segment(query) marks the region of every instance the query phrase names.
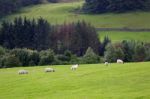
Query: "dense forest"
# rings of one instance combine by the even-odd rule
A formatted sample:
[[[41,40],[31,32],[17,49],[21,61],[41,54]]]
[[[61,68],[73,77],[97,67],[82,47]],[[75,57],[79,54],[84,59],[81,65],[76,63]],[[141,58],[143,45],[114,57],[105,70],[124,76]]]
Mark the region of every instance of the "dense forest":
[[[66,50],[70,50],[71,52],[80,56],[84,54],[87,48],[90,47],[97,53],[99,52],[100,44],[95,28],[89,24],[83,21],[81,21],[74,23],[65,23],[61,25],[50,25],[47,21],[42,18],[36,19],[38,20],[32,19],[34,20],[28,20],[27,18],[23,18],[19,17],[14,20],[14,22],[8,22],[4,21],[0,30],[0,45],[10,49],[17,48],[27,48],[40,51],[41,50],[45,50],[50,48],[54,50],[57,53],[62,53]]]
[[[98,13],[113,12],[118,13],[130,11],[144,10],[145,11],[150,10],[150,0],[85,0],[85,3],[83,7],[83,11],[87,13]]]

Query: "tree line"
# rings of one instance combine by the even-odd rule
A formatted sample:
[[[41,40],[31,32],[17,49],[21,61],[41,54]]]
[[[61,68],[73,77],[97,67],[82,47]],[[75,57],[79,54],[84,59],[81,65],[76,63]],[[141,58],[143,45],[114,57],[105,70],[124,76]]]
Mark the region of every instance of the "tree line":
[[[113,12],[118,13],[130,11],[135,11],[140,10],[149,11],[150,9],[150,0],[85,0],[85,4],[83,6],[83,11],[87,13],[100,13]]]
[[[25,17],[24,18],[20,17],[19,18],[15,18],[13,22],[11,22],[3,21],[0,31],[0,45],[1,45],[6,48],[10,49],[17,48],[27,48],[29,49],[41,51],[42,50],[53,49],[55,53],[60,53],[58,54],[64,53],[65,50],[68,50],[77,55],[80,56],[84,55],[84,54],[88,47],[91,47],[94,51],[95,53],[99,54],[99,51],[101,47],[101,44],[98,38],[97,33],[94,27],[84,21],[80,21],[73,23],[75,22],[69,23],[65,23],[61,25],[52,25],[42,18],[30,20]]]
[[[124,40],[120,43],[116,43],[112,44],[112,43],[107,44],[107,46],[105,48],[104,57],[105,61],[112,62],[116,62],[117,59],[121,59],[125,61],[126,62],[135,62],[150,61],[150,43],[145,43],[138,41],[131,40],[131,41]]]
[[[137,41],[128,41],[124,40],[121,42],[113,43],[112,44],[110,39],[106,36],[102,42],[98,39],[98,36],[96,31],[94,27],[84,21],[73,22],[71,23],[66,23],[59,25],[52,25],[42,18],[29,20],[25,16],[24,18],[20,17],[17,18],[16,18],[11,22],[3,21],[0,30],[0,68],[8,67],[25,66],[47,65],[56,64],[54,65],[63,64],[74,64],[78,63],[81,64],[85,64],[98,63],[106,61],[111,62],[116,62],[117,59],[121,59],[125,61],[126,62],[133,62],[150,61],[150,43],[145,43]]]
[[[21,8],[26,6],[39,4],[43,3],[52,2],[54,3],[59,1],[57,0],[0,0],[0,17],[4,16],[5,15],[10,14],[17,11]]]
[[[42,50],[41,51],[33,50],[25,48],[20,49],[22,48],[7,49],[3,47],[0,46],[0,68],[7,68],[23,66],[34,66],[41,65],[39,66],[48,65],[57,65],[76,64],[85,64],[104,63],[105,61],[112,62],[116,62],[117,59],[121,59],[125,61],[123,62],[135,62],[150,61],[150,43],[145,43],[137,41],[127,41],[125,40],[119,43],[110,43],[112,42],[107,43],[106,47],[105,48],[104,55],[100,56],[95,53],[91,47],[88,47],[84,55],[82,56],[77,56],[77,55],[72,53],[71,51],[67,50],[60,54],[56,54],[52,49]],[[105,40],[102,42],[106,42]]]
[[[55,65],[70,64],[74,64],[78,63],[82,64],[91,63],[99,63],[100,58],[98,57],[100,56],[96,55],[92,49],[92,48],[89,47],[84,55],[85,56],[79,57],[67,50],[62,54],[57,54],[51,49],[44,50],[40,51],[34,50],[23,48],[24,49],[16,48],[11,50],[1,47],[0,48],[0,68],[7,68],[23,66],[25,67],[28,66],[34,66],[41,65],[39,66],[48,65]]]

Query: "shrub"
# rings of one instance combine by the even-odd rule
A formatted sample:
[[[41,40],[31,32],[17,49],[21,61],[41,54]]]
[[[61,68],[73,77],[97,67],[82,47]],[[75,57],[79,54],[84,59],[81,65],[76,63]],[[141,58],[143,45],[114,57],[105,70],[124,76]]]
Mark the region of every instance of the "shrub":
[[[3,62],[3,67],[8,68],[12,67],[16,67],[21,66],[21,63],[18,58],[14,55],[10,55],[8,56],[4,56],[6,57],[2,60]]]
[[[122,40],[123,51],[125,56],[124,57],[124,61],[128,62],[132,62],[133,60],[134,51],[136,43],[136,42],[132,40],[133,41],[128,41],[124,40],[123,42]]]
[[[71,63],[68,61],[68,57],[62,54],[58,54],[60,55],[56,55],[55,58],[55,63],[57,64],[61,64],[65,65]]]
[[[96,55],[91,47],[88,47],[88,48],[84,56],[83,57],[84,64],[85,63],[89,64],[94,63],[99,63],[99,57]]]
[[[105,57],[105,61],[112,62],[116,62],[117,59],[122,59],[123,60],[125,56],[123,50],[122,45],[118,43],[114,44],[111,44],[111,43],[107,45],[104,57]]]
[[[22,66],[28,66],[29,65],[30,57],[30,50],[26,49],[13,49],[10,53],[11,55],[15,55],[20,61],[22,64]]]
[[[146,61],[150,61],[150,43],[147,43],[143,46],[145,46],[146,54],[146,58],[145,59]]]
[[[6,53],[6,49],[0,46],[0,56],[2,56]]]
[[[49,49],[48,50],[44,50],[40,52],[40,58],[39,65],[49,65],[53,63],[54,59],[54,55],[55,55],[53,51],[54,50]]]
[[[114,58],[115,54],[115,52],[114,54],[115,50],[112,44],[110,42],[106,47],[106,51],[104,53],[105,61],[111,62],[115,62],[116,60],[116,58]]]
[[[29,58],[30,56],[30,60],[29,65],[35,66],[33,65],[38,65],[39,61],[40,61],[40,57],[39,52],[35,51],[33,51],[31,52]]]
[[[146,57],[146,51],[144,45],[140,42],[141,43],[137,43],[135,47],[135,52],[133,56],[135,62],[136,61],[144,61]]]

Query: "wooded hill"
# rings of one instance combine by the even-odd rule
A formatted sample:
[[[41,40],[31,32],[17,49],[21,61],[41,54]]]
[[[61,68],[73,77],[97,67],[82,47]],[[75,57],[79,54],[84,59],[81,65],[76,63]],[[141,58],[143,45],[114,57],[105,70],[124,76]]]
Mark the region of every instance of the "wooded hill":
[[[143,10],[145,11],[150,10],[150,0],[85,0],[85,3],[83,7],[84,12],[91,13],[98,13],[113,12],[125,12],[132,11]]]

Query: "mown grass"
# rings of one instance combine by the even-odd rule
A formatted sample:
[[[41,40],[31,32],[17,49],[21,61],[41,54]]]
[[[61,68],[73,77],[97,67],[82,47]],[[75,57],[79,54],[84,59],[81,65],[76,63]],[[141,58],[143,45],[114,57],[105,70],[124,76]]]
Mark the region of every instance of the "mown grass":
[[[150,16],[150,12],[132,12],[121,14],[111,13],[94,15],[92,14],[75,14],[74,11],[75,9],[83,7],[82,6],[83,2],[75,2],[71,3],[67,3],[49,4],[45,4],[34,6],[27,7],[22,9],[17,13],[6,17],[0,20],[6,20],[10,21],[19,16],[25,16],[28,18],[37,18],[42,17],[48,20],[50,23],[55,24],[60,24],[65,22],[69,22],[81,20],[84,20],[90,23],[96,27],[101,27],[106,28],[104,27],[111,28],[132,28],[150,28],[150,22],[149,18]]]
[[[101,31],[103,32],[99,32],[98,34],[101,41],[103,41],[104,37],[107,36],[111,39],[112,42],[119,42],[123,40],[132,40],[146,42],[150,42],[150,32],[130,32],[116,31]]]
[[[107,67],[102,64],[80,65],[80,66],[77,71],[71,71],[69,65],[63,66],[56,66],[52,67],[55,68],[57,72],[51,73],[44,73],[43,69],[50,66],[38,67],[24,67],[16,68],[4,69],[0,69],[0,99],[150,99],[150,93],[149,95],[150,89],[150,62],[146,62],[144,63],[136,63],[116,64],[112,64]],[[25,69],[29,70],[30,73],[27,75],[18,75],[17,71],[21,69]]]

